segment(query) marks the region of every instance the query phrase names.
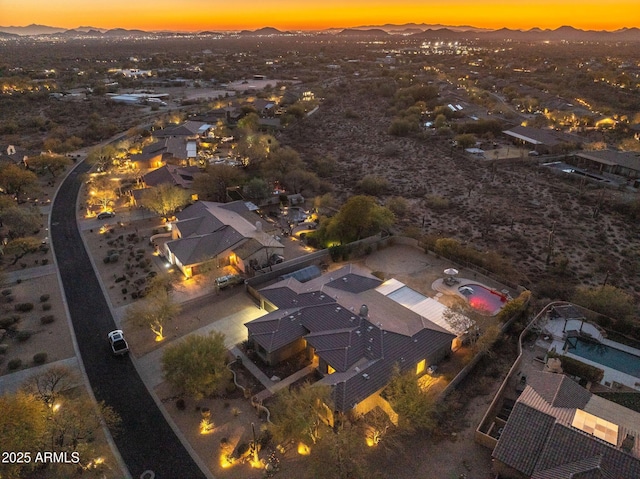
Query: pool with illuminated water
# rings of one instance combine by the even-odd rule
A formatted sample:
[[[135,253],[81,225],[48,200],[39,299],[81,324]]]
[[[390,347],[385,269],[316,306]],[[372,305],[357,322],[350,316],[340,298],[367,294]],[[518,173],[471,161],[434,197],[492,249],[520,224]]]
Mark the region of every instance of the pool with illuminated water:
[[[471,307],[479,311],[493,316],[499,312],[508,300],[504,294],[490,289],[478,284],[467,284],[458,288],[458,290],[467,300]]]
[[[572,337],[567,339],[565,346],[567,352],[610,368],[635,377],[640,378],[640,357],[625,351],[591,340],[578,337]]]

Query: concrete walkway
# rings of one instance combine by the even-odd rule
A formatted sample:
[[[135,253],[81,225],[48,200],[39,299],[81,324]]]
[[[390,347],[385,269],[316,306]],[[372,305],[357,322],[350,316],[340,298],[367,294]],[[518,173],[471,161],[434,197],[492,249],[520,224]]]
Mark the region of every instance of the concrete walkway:
[[[8,283],[14,283],[18,280],[26,280],[49,275],[55,274],[57,270],[55,264],[51,263],[46,265],[22,269],[5,273]]]
[[[164,381],[163,377],[161,363],[161,359],[165,348],[170,345],[176,344],[191,335],[206,335],[213,331],[220,332],[225,334],[225,346],[230,349],[234,355],[237,355],[235,345],[246,339],[247,333],[244,323],[265,315],[266,311],[258,309],[249,297],[245,295],[239,295],[238,300],[246,301],[248,305],[239,311],[215,321],[173,341],[168,342],[161,347],[139,358],[135,358],[134,363],[141,377],[149,389],[152,389]],[[243,363],[250,361],[243,358]]]

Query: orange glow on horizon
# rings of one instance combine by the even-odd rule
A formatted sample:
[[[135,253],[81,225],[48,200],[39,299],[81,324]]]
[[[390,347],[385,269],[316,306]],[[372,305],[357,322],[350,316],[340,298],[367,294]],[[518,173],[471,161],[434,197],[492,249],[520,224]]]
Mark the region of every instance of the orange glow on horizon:
[[[640,26],[640,10],[636,0],[613,0],[609,2],[598,0],[436,0],[432,1],[402,0],[395,2],[376,0],[353,0],[346,4],[341,0],[330,0],[302,2],[291,0],[274,0],[268,1],[246,0],[242,5],[211,3],[201,0],[186,0],[178,4],[166,1],[140,0],[134,3],[117,0],[109,2],[89,2],[77,0],[60,0],[56,2],[46,2],[42,0],[23,0],[0,4],[0,16],[3,26],[37,24],[65,28],[88,26],[105,29],[119,28],[150,30],[203,31],[255,29],[270,26],[283,30],[313,30],[329,28],[341,28],[370,25],[417,23],[471,26],[494,29],[505,27],[514,29],[553,28],[568,25],[583,29],[610,30],[627,27]]]

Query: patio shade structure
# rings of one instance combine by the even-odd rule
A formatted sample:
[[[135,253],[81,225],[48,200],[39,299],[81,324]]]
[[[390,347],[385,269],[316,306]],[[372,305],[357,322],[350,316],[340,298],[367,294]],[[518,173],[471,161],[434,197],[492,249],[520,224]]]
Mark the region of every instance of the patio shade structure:
[[[454,276],[458,274],[459,273],[457,269],[451,268],[449,268],[444,270],[444,274],[448,275],[449,276]]]

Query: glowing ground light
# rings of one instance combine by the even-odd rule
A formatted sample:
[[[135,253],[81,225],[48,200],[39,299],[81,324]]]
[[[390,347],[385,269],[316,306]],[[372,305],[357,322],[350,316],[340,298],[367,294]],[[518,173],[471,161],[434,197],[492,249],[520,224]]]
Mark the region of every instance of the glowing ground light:
[[[219,459],[220,467],[224,469],[225,469],[229,468],[233,466],[235,461],[227,454],[221,454]]]
[[[299,442],[297,448],[297,450],[298,454],[303,455],[309,455],[311,450],[310,447],[305,444],[301,442]]]

